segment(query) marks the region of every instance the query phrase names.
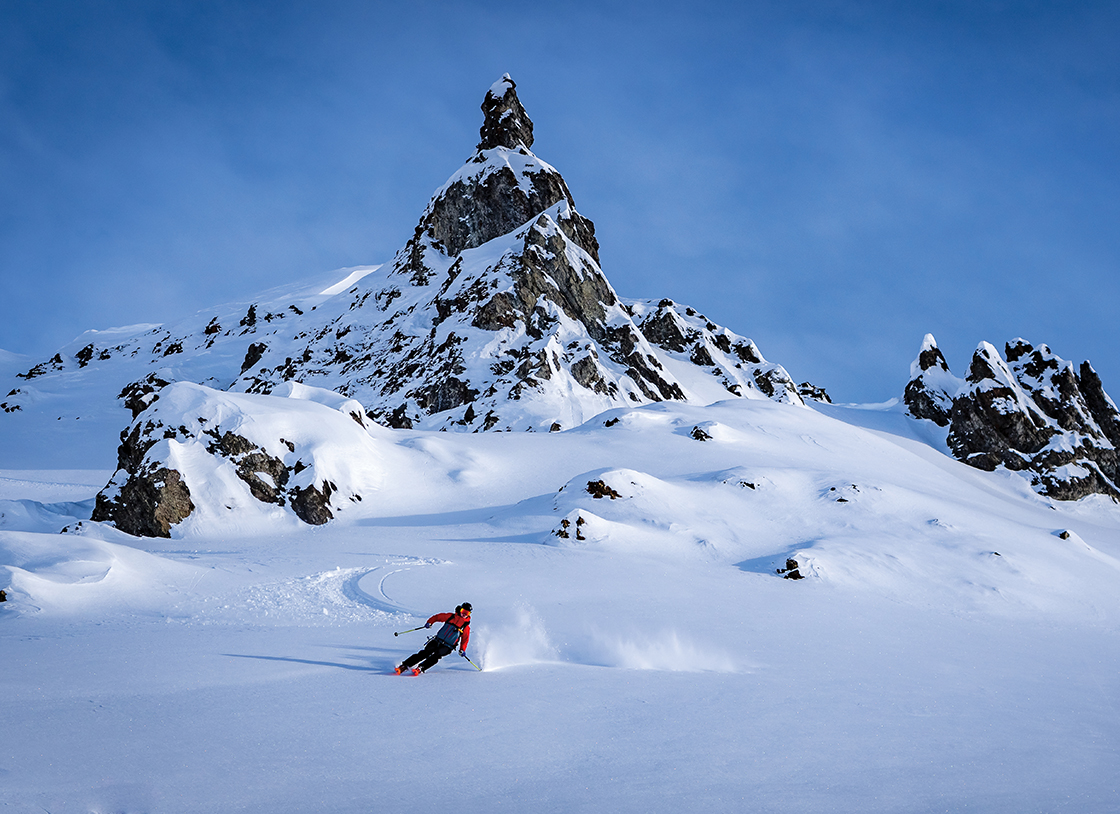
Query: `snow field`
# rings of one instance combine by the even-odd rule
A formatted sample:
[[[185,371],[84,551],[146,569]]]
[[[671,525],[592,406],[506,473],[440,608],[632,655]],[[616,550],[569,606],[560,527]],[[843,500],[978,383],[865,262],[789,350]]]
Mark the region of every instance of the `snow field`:
[[[613,410],[570,432],[468,435],[363,429],[334,404],[303,404],[321,437],[296,436],[267,398],[222,394],[243,407],[237,426],[264,446],[281,434],[328,468],[346,451],[352,468],[332,470],[342,490],[378,483],[331,524],[310,528],[287,516],[237,511],[237,524],[201,513],[167,540],[141,540],[84,520],[101,475],[0,472],[0,583],[12,600],[0,605],[0,641],[5,667],[0,722],[0,801],[14,812],[350,812],[412,808],[474,812],[670,811],[763,812],[1106,812],[1120,799],[1120,648],[1116,629],[1120,512],[1106,499],[1051,505],[1013,475],[972,471],[929,446],[922,427],[886,410],[807,409],[758,400]],[[419,679],[390,674],[432,631],[394,635],[466,600],[476,607],[470,651],[482,673],[453,654]],[[586,516],[584,540],[554,535],[561,519]],[[806,580],[781,580],[773,571],[795,557]],[[217,490],[237,487],[199,469],[194,474]]]

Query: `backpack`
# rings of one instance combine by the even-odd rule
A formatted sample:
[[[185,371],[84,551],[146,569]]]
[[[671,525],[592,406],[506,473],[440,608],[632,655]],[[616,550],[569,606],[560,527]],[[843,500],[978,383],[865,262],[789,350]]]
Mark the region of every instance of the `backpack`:
[[[433,638],[445,644],[453,650],[457,644],[461,635],[461,629],[454,625],[450,620],[445,622]]]

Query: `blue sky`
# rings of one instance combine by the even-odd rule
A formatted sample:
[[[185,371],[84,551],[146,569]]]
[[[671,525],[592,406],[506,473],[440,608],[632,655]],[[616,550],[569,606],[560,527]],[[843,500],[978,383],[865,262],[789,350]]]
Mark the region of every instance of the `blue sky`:
[[[1115,398],[1120,392],[1120,6],[1114,3],[970,2],[822,2],[485,4],[468,2],[53,2],[0,4],[0,348],[43,358],[87,328],[169,320],[330,269],[385,260],[407,239],[431,193],[469,156],[477,138],[483,93],[508,70],[535,125],[535,152],[564,173],[581,212],[596,223],[605,273],[623,297],[671,297],[756,340],[765,356],[844,401],[881,401],[900,394],[924,333],[934,332],[955,372],[963,376],[976,343],[1024,337],[1074,361],[1090,358]]]

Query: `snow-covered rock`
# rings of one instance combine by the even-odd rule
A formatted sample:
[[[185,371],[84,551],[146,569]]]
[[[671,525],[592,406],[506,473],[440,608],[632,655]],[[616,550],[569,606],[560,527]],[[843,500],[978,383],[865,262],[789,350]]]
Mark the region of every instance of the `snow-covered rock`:
[[[179,381],[151,394],[149,404],[121,435],[117,472],[97,497],[92,520],[110,522],[131,535],[167,538],[174,527],[189,519],[197,523],[241,524],[255,520],[282,522],[291,517],[318,526],[380,486],[385,444],[370,435],[371,423],[359,403],[331,392],[291,383],[269,396],[230,393]]]
[[[911,415],[949,427],[947,442],[955,457],[975,467],[990,471],[1000,468],[1028,472],[1035,490],[1053,498],[1069,500],[1096,493],[1120,498],[1120,458],[1116,455],[1120,440],[1120,415],[1088,361],[1081,365],[1079,375],[1072,364],[1053,354],[1045,344],[1035,347],[1020,338],[1005,345],[1006,361],[990,343],[981,342],[972,359],[968,376],[963,382],[951,374],[931,335],[927,335],[903,397]]]
[[[903,399],[909,413],[917,418],[932,420],[940,426],[948,426],[952,410],[953,399],[964,383],[952,374],[932,334],[926,334],[918,356],[911,365],[910,379],[904,391]]]

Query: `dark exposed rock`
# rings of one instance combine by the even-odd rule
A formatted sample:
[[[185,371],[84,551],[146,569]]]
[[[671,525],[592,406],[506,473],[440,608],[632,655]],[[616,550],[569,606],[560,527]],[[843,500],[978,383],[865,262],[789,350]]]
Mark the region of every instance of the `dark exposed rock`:
[[[958,387],[930,336],[913,368],[911,381],[904,397],[911,415],[949,425],[947,442],[955,457],[975,467],[990,471],[999,467],[1028,473],[1033,487],[1042,494],[1061,500],[1075,500],[1095,493],[1120,498],[1120,464],[1115,437],[1120,437],[1120,416],[1088,362],[1082,365],[1078,376],[1072,364],[1053,354],[1045,344],[1035,347],[1019,338],[1005,345],[1006,362],[989,343],[981,343],[971,361],[968,378]],[[946,419],[945,403],[954,389]]]
[[[670,300],[662,300],[657,310],[641,321],[640,327],[645,336],[653,343],[668,350],[685,353],[690,341],[686,334],[687,328],[677,316],[674,308],[675,304]]]
[[[554,536],[564,539],[570,539],[573,524],[569,519],[565,518],[560,521],[557,527],[553,532]],[[577,513],[574,525],[575,539],[582,541],[587,539],[583,534],[583,528],[586,524],[586,521],[582,514]]]
[[[787,558],[786,563],[784,568],[776,569],[776,573],[783,576],[784,579],[799,580],[805,577],[800,573],[798,562],[792,558]]]
[[[611,500],[622,498],[622,495],[602,480],[589,481],[586,488],[587,492],[595,499],[601,499],[608,496]]]
[[[329,506],[330,498],[335,486],[329,481],[325,481],[319,489],[314,486],[302,487],[296,487],[291,490],[291,508],[302,521],[312,525],[322,525],[334,518]]]
[[[1120,412],[1114,402],[1105,392],[1099,376],[1087,360],[1080,365],[1080,374],[1078,378],[1079,389],[1093,419],[1115,448],[1120,449]]]
[[[910,414],[917,418],[930,420],[943,427],[949,424],[953,406],[953,400],[962,383],[952,375],[942,353],[932,335],[926,334],[917,359],[911,364],[911,377],[904,391],[903,400]]]
[[[30,370],[25,373],[16,374],[18,378],[23,378],[29,380],[46,374],[51,371],[60,371],[64,369],[64,364],[61,355],[57,353],[47,361],[34,366]]]
[[[1027,400],[1012,373],[991,345],[983,342],[974,354],[966,382],[971,385],[954,399],[948,443],[957,458],[981,469],[991,470],[1002,464],[1013,471],[1028,468],[1029,455],[1042,449],[1053,435],[1038,407]]]
[[[117,396],[131,412],[134,419],[158,398],[158,391],[170,383],[153,372],[143,378],[126,385]]]
[[[809,382],[803,382],[797,386],[797,391],[802,398],[819,402],[830,404],[833,402],[824,388],[814,385]]]
[[[612,394],[613,383],[608,382],[602,374],[602,370],[593,356],[589,355],[574,362],[571,367],[572,374],[576,381],[587,389],[600,394],[608,395]]]
[[[189,490],[177,470],[159,467],[148,471],[135,473],[121,484],[115,499],[111,500],[103,492],[98,494],[91,520],[111,522],[121,530],[135,536],[170,538],[170,528],[188,517],[194,509]]]
[[[455,408],[473,401],[477,398],[479,391],[470,388],[466,382],[452,376],[417,391],[411,394],[420,407],[430,413],[441,412]]]
[[[519,147],[531,148],[533,143],[533,125],[516,94],[516,84],[507,73],[489,89],[481,106],[485,119],[480,131],[480,142],[477,149],[485,150],[501,147],[515,150]]]
[[[280,459],[268,455],[256,445],[241,436],[228,431],[219,436],[215,433],[210,434],[213,439],[208,448],[209,453],[227,458],[235,464],[238,477],[248,485],[254,498],[263,502],[285,505],[284,490],[289,478],[289,470]],[[290,450],[294,452],[294,445],[289,445]],[[267,475],[267,481],[260,476]]]
[[[241,368],[240,373],[243,374],[248,370],[254,367],[260,360],[267,349],[267,345],[263,343],[252,343],[247,349]]]

